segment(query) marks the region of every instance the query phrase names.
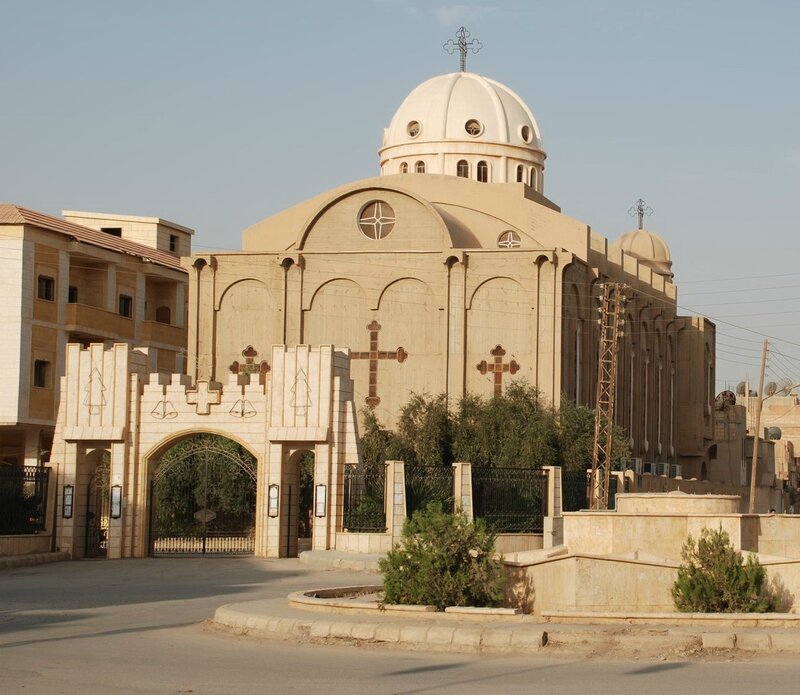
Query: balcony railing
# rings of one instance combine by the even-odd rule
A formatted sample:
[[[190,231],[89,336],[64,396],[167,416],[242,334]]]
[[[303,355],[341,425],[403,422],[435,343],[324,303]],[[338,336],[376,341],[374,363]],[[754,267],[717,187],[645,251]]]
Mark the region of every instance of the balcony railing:
[[[97,307],[76,303],[68,303],[66,307],[66,326],[67,330],[103,335],[133,339],[134,335],[135,325],[133,320],[110,311]]]
[[[154,321],[147,320],[142,322],[140,339],[145,342],[160,343],[182,347],[186,345],[186,328]]]

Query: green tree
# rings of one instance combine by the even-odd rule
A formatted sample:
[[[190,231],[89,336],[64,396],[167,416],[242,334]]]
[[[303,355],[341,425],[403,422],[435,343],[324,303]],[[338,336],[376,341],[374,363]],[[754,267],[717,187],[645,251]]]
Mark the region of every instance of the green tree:
[[[720,528],[716,530],[703,528],[698,542],[690,535],[682,548],[682,561],[672,593],[676,608],[683,612],[763,612],[774,611],[779,599],[768,585],[765,569],[751,554],[745,564],[741,553],[732,547],[728,534]]]
[[[590,408],[578,405],[563,396],[558,416],[558,429],[559,447],[561,454],[562,464],[566,470],[585,470],[592,467],[595,423],[595,411]],[[630,442],[624,430],[620,426],[615,426],[612,435],[612,464],[617,465],[622,458],[627,458],[630,454]]]
[[[441,610],[448,606],[497,606],[503,603],[505,592],[505,577],[501,560],[494,552],[494,537],[480,521],[470,523],[463,513],[449,514],[443,512],[440,505],[432,503],[425,510],[417,513],[405,523],[401,541],[379,562],[384,578],[385,602],[392,604],[411,604],[432,605]]]

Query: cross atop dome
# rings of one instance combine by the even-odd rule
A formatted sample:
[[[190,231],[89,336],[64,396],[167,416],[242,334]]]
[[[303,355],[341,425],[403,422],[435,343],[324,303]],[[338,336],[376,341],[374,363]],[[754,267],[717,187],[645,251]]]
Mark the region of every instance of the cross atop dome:
[[[469,51],[476,53],[482,49],[482,43],[476,39],[467,40],[471,33],[462,25],[455,35],[458,41],[450,39],[443,45],[443,49],[448,53],[452,55],[457,49],[460,53],[460,72],[466,72],[466,56]]]

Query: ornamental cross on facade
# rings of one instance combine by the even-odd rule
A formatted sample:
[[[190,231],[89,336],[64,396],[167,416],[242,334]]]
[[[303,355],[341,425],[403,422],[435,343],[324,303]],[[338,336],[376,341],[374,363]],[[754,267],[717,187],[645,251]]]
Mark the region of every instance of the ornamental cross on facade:
[[[476,53],[482,49],[482,43],[476,39],[467,40],[471,33],[462,26],[456,33],[457,41],[450,39],[443,45],[443,49],[448,53],[452,55],[457,49],[460,53],[460,72],[466,72],[466,56],[469,51]]]

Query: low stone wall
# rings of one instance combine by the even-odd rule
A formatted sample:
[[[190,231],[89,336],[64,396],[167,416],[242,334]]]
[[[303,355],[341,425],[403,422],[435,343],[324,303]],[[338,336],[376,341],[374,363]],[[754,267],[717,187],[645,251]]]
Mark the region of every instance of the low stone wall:
[[[596,557],[590,555],[570,554],[546,559],[506,563],[506,572],[509,579],[508,597],[510,605],[527,613],[539,614],[549,611],[575,611],[602,612],[628,610],[639,612],[674,612],[671,590],[677,575],[677,564],[661,561]]]
[[[392,534],[388,533],[364,533],[336,532],[335,548],[339,551],[357,553],[386,553],[392,548]]]
[[[51,539],[49,535],[43,535],[16,535],[0,536],[0,557],[24,555],[39,553],[46,553],[50,551],[51,543]]]
[[[504,555],[543,548],[543,534],[497,534],[495,544],[495,550]]]

